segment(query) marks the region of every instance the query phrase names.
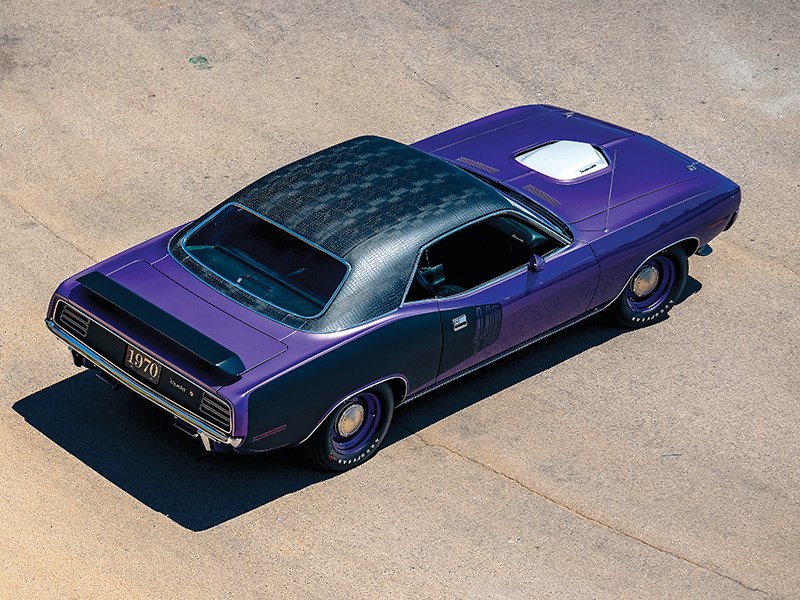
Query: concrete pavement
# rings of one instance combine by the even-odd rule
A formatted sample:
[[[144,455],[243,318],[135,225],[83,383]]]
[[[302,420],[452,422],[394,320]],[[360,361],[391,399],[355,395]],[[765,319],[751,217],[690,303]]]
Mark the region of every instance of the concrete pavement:
[[[6,434],[0,438],[0,597],[7,598],[330,598],[795,598],[800,596],[800,316],[800,244],[797,240],[800,188],[800,9],[796,2],[753,3],[427,2],[235,2],[51,3],[8,0],[0,5],[0,263],[0,424]],[[651,134],[726,174],[744,188],[738,225],[718,239],[710,256],[691,258],[688,296],[662,325],[623,333],[596,317],[398,410],[389,445],[373,460],[341,476],[320,475],[290,451],[260,458],[205,454],[155,409],[78,371],[42,321],[49,296],[60,280],[83,267],[191,218],[256,178],[300,156],[357,135],[373,133],[408,142],[506,107],[539,102],[557,104]]]

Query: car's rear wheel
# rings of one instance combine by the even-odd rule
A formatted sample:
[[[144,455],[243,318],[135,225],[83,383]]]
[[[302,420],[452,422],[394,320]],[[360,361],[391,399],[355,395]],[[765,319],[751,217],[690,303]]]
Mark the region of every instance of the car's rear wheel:
[[[679,246],[674,246],[659,253],[650,258],[637,270],[616,302],[615,308],[616,316],[624,326],[634,328],[641,327],[664,319],[682,293],[688,276],[688,259],[685,251]]]
[[[352,396],[334,410],[307,443],[307,451],[313,460],[323,468],[334,471],[345,471],[369,459],[379,448],[388,430],[393,413],[394,402],[391,389],[388,384],[382,384]]]

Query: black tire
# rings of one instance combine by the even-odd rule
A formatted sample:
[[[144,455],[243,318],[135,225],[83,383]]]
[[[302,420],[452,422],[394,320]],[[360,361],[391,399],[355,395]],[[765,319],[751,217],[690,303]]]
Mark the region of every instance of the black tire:
[[[630,328],[639,328],[665,319],[683,292],[688,276],[688,256],[681,246],[674,246],[656,254],[638,268],[614,304],[614,312],[619,322],[624,326]],[[656,282],[652,290],[648,290],[654,278]]]
[[[393,414],[394,404],[392,391],[389,385],[385,383],[356,394],[342,403],[334,410],[305,444],[306,452],[315,463],[324,469],[339,472],[348,470],[366,461],[375,454],[383,441],[390,425]],[[358,415],[361,410],[362,423],[351,432],[346,428],[354,426],[357,421],[353,415]],[[344,430],[348,435],[343,435]]]

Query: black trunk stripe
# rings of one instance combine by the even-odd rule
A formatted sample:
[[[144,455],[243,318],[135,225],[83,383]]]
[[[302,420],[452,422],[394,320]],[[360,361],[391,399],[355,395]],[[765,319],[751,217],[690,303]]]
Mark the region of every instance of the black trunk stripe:
[[[205,362],[232,376],[239,375],[244,372],[245,367],[240,357],[225,347],[99,272],[93,271],[76,279],[93,293],[136,319],[145,323]]]

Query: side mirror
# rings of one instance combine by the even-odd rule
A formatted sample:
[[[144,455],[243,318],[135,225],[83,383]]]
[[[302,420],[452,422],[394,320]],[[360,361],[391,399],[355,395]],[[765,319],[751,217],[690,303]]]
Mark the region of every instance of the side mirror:
[[[544,268],[545,262],[541,255],[536,254],[532,254],[530,259],[529,268],[530,271],[535,273],[540,271]]]

